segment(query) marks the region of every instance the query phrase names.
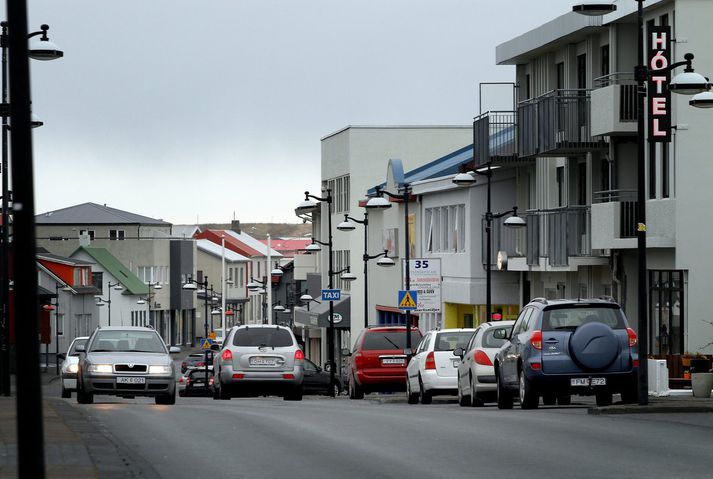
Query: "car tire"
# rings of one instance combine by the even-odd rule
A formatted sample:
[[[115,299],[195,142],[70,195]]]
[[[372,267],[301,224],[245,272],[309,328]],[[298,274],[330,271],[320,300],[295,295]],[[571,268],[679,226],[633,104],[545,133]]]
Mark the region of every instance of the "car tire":
[[[421,403],[422,404],[427,405],[432,403],[432,397],[433,397],[431,392],[425,390],[424,386],[420,377],[419,378],[419,399]]]
[[[409,380],[408,375],[407,373],[406,379],[406,383],[407,403],[410,404],[418,404],[419,400],[419,393],[415,393],[412,391],[410,379]]]
[[[303,388],[300,386],[294,388],[286,394],[283,398],[286,401],[302,401],[303,397]]]
[[[71,398],[71,391],[66,389],[63,387],[62,386],[61,393],[61,398]]]
[[[84,391],[84,386],[78,384],[77,391],[77,404],[93,404],[94,400],[94,396],[93,393],[88,393]]]
[[[631,404],[638,403],[638,385],[634,384],[633,386],[630,386],[621,392],[621,397],[622,403],[627,404]]]
[[[555,406],[557,403],[557,395],[548,394],[547,395],[543,395],[543,404],[546,406]]]
[[[362,388],[357,384],[353,376],[349,382],[349,395],[350,399],[355,400],[360,400],[364,398],[364,392]]]
[[[560,406],[567,406],[571,405],[571,395],[565,395],[561,396],[557,396],[557,404]]]
[[[231,395],[229,391],[227,386],[221,382],[220,385],[218,389],[218,399],[223,400],[229,400],[231,399]]]
[[[475,385],[472,376],[470,382],[471,397],[471,401],[470,406],[473,407],[483,407],[485,403],[482,397],[477,394],[477,389]]]
[[[496,400],[498,409],[513,409],[513,397],[511,393],[505,389],[503,384],[499,373],[496,373],[496,392],[497,396]]]
[[[610,392],[599,392],[601,393],[596,393],[596,405],[599,407],[610,406],[612,403],[612,393]]]
[[[333,395],[334,397],[338,397],[341,395],[342,391],[342,388],[340,383],[336,382],[332,384]]]
[[[538,407],[539,403],[539,398],[530,381],[527,377],[523,369],[521,367],[519,375],[519,387],[520,407],[523,409],[534,409]]]
[[[458,389],[457,387],[458,395],[458,402],[461,407],[466,407],[470,405],[470,396],[462,394],[462,391],[460,383],[460,378],[458,378]]]
[[[173,392],[174,393],[171,393],[163,395],[157,395],[155,398],[155,403],[158,405],[174,405],[176,401],[176,397],[175,388]]]

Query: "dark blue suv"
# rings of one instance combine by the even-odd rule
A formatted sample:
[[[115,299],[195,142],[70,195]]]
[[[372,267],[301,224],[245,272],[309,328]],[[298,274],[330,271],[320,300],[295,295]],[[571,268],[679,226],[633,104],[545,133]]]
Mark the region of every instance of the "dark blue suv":
[[[596,395],[597,405],[611,405],[613,394],[620,393],[623,402],[637,402],[637,375],[638,361],[636,333],[628,326],[625,316],[619,305],[608,300],[547,300],[538,298],[531,301],[520,313],[514,326],[509,340],[496,355],[494,365],[497,384],[497,402],[500,409],[512,409],[514,397],[519,396],[521,408],[526,409],[537,408],[541,396],[545,405],[561,404],[566,405],[570,403],[572,394],[583,395]]]

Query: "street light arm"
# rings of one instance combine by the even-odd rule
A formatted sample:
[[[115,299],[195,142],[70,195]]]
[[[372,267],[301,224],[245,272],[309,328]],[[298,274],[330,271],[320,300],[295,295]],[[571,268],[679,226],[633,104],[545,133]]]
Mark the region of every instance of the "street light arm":
[[[517,212],[518,208],[519,207],[515,206],[511,209],[503,212],[493,213],[491,214],[491,218],[494,219],[498,219],[503,217],[509,214],[513,214],[513,215],[517,216]]]
[[[385,195],[389,196],[391,198],[396,199],[400,199],[405,201],[408,197],[410,193],[410,185],[404,183],[403,188],[403,193],[397,194],[388,191],[377,187],[376,190],[376,196]]]
[[[33,32],[29,34],[28,35],[28,39],[40,35],[42,35],[41,41],[48,41],[49,39],[47,33],[48,29],[49,31],[49,26],[46,24],[42,24],[39,31]]]
[[[331,242],[323,242],[319,240],[313,238],[312,241],[314,243],[324,246],[331,247]]]
[[[331,277],[332,276],[336,276],[343,273],[348,272],[350,272],[350,267],[347,267],[343,269],[338,271],[330,272]]]
[[[368,225],[368,213],[364,213],[364,219],[362,220],[352,217],[347,214],[344,215],[345,221],[349,221],[349,220],[359,224]]]
[[[363,256],[363,261],[367,261],[375,259],[382,257],[388,257],[388,250],[384,250],[383,252],[375,255],[370,255],[366,253]]]
[[[310,198],[315,200],[329,203],[333,202],[332,201],[331,189],[327,189],[327,196],[325,197],[321,197],[314,195],[310,194],[309,191],[305,191],[305,200],[309,200]]]

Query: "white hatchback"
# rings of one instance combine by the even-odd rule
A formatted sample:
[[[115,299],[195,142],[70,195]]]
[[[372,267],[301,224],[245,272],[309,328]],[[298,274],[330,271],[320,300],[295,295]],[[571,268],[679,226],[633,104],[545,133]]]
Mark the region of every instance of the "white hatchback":
[[[458,359],[460,364],[457,371],[457,392],[460,406],[481,406],[487,401],[494,401],[496,392],[496,382],[493,362],[496,354],[506,342],[515,321],[495,321],[481,324],[465,347],[455,349],[453,353],[454,358]]]
[[[455,395],[457,391],[457,369],[460,362],[460,358],[453,356],[453,350],[466,345],[476,329],[467,328],[463,329],[450,329],[430,331],[423,337],[407,367],[407,385],[408,404],[417,404],[419,400],[423,404],[430,404],[434,395]]]

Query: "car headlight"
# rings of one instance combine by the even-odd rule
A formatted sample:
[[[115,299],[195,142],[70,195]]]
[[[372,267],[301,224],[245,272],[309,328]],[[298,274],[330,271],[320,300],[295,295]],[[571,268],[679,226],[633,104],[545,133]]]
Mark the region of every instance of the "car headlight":
[[[92,364],[89,368],[89,372],[91,373],[102,374],[108,374],[113,372],[113,368],[112,365],[108,364]]]
[[[170,374],[171,370],[170,366],[160,365],[151,365],[149,368],[149,374]]]
[[[78,364],[76,363],[74,363],[67,366],[66,371],[69,373],[77,373],[78,371]]]

